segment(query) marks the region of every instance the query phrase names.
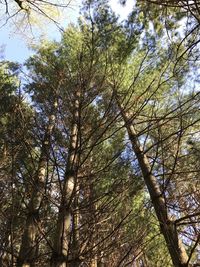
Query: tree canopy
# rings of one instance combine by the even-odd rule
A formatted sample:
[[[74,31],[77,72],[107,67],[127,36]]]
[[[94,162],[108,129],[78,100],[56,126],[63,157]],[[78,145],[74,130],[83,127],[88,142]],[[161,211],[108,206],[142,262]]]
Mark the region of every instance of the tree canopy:
[[[25,72],[21,65],[3,60],[0,66],[0,99],[1,105],[0,156],[0,265],[4,267],[10,266],[25,267],[47,266],[56,267],[123,267],[128,266],[141,267],[192,267],[199,266],[200,215],[199,152],[200,117],[199,108],[200,99],[198,61],[194,61],[195,54],[194,50],[185,52],[185,45],[180,36],[174,34],[178,29],[175,24],[180,18],[173,18],[175,25],[167,30],[172,34],[168,35],[157,25],[165,26],[155,7],[149,10],[149,16],[144,17],[145,12],[143,3],[136,5],[126,21],[120,21],[106,0],[96,1],[89,0],[84,3],[78,23],[69,25],[62,35],[61,42],[47,41],[38,44],[33,55],[24,64]],[[155,15],[154,26],[151,22]]]

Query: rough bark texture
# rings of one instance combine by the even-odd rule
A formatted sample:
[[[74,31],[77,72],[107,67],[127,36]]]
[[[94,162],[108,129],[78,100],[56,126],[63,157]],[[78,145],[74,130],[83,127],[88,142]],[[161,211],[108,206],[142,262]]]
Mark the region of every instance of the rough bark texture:
[[[79,130],[80,108],[80,93],[77,90],[74,104],[73,115],[73,120],[71,130],[70,145],[67,163],[64,180],[64,183],[62,193],[62,200],[60,206],[57,223],[55,236],[54,241],[53,251],[51,261],[51,267],[69,267],[68,259],[69,241],[70,228],[72,216],[71,208],[72,204],[73,196],[74,191],[77,180],[77,171],[78,157],[79,159],[78,152],[78,136]]]
[[[96,216],[97,212],[97,203],[93,200],[95,200],[94,181],[93,177],[94,176],[90,175],[89,188],[89,194],[90,208],[90,212],[91,216],[94,216],[93,222],[89,231],[91,232],[91,236],[93,236],[93,241],[92,248],[93,246],[91,258],[90,267],[98,267],[98,258],[97,254],[98,250],[98,246],[96,246],[96,241],[95,243],[97,232],[98,234],[97,224],[97,220]],[[91,159],[91,166],[92,164],[92,157]]]
[[[77,178],[76,179],[76,183],[74,187],[75,192],[74,195],[74,200],[72,205],[73,210],[72,221],[72,231],[71,238],[72,236],[71,253],[71,258],[70,267],[78,267],[80,264],[79,256],[80,250],[80,234],[79,227],[80,221],[79,202],[79,197],[80,193],[79,182]]]
[[[50,146],[50,140],[52,132],[55,122],[55,116],[51,115],[49,119],[49,124],[46,130],[42,145],[40,158],[39,160],[38,169],[33,180],[34,182],[34,186],[32,192],[30,201],[28,206],[28,210],[25,227],[23,232],[19,255],[17,263],[17,267],[34,267],[36,258],[38,253],[39,245],[37,240],[39,236],[39,226],[40,222],[39,217],[39,210],[41,206],[45,188],[46,180],[46,173],[48,157]]]
[[[144,180],[150,195],[151,200],[153,204],[158,220],[160,224],[161,233],[162,233],[165,239],[172,261],[175,267],[184,267],[188,266],[188,256],[184,247],[182,243],[179,239],[175,224],[169,217],[168,214],[165,200],[162,193],[158,182],[152,173],[151,167],[148,159],[141,146],[129,114],[125,112],[118,99],[117,100],[118,106],[122,115],[124,121],[127,129],[132,146],[134,152],[136,156],[141,170],[143,175]]]

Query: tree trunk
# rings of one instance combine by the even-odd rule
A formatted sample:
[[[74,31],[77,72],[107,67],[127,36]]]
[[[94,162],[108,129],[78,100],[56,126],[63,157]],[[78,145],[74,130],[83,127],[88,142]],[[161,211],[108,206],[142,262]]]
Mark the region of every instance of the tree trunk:
[[[78,178],[76,178],[76,183],[74,187],[75,192],[74,194],[74,198],[72,206],[73,210],[72,219],[72,234],[71,232],[72,243],[70,248],[71,252],[71,260],[69,266],[70,267],[79,267],[80,263],[79,255],[80,251],[80,235],[79,231],[80,217],[79,204],[80,188]]]
[[[50,146],[50,140],[52,132],[55,122],[55,116],[51,115],[49,119],[49,124],[46,130],[41,150],[41,153],[40,157],[37,171],[34,178],[34,186],[32,192],[31,198],[28,207],[28,215],[27,213],[25,228],[22,236],[22,240],[20,248],[19,256],[17,262],[18,267],[35,267],[35,260],[38,254],[39,244],[37,240],[39,236],[39,226],[40,222],[39,217],[39,210],[41,207],[43,197],[46,183],[46,173],[48,157]]]
[[[175,267],[187,267],[188,256],[184,247],[180,239],[179,241],[177,230],[174,222],[169,218],[168,214],[165,200],[162,193],[158,182],[152,173],[151,167],[149,161],[140,144],[130,116],[124,109],[116,96],[116,100],[124,121],[127,129],[132,146],[134,152],[136,156],[141,170],[143,175],[144,180],[150,195],[151,200],[155,210],[158,220],[160,224],[160,229],[165,239],[172,261]]]
[[[97,232],[98,234],[97,224],[97,220],[96,216],[97,212],[97,204],[95,201],[95,194],[93,185],[94,183],[93,177],[94,176],[90,175],[89,186],[89,192],[90,210],[90,216],[95,218],[93,220],[93,225],[91,225],[91,229],[90,229],[92,237],[93,235],[92,241],[93,239],[93,243],[92,245],[93,247],[91,255],[92,256],[90,264],[90,267],[97,267],[98,265],[98,255],[97,257],[98,250],[98,246],[96,246],[96,241],[95,243]],[[91,166],[92,164],[92,157],[91,159]]]
[[[55,233],[53,249],[51,261],[51,267],[69,267],[68,261],[69,239],[70,234],[71,230],[70,230],[72,215],[71,208],[75,190],[75,186],[77,182],[78,161],[79,157],[78,146],[79,123],[80,115],[80,93],[78,90],[75,94],[75,100],[73,112],[73,120],[71,129],[70,144],[66,169],[65,173],[64,182],[62,193],[62,198],[59,210],[58,218],[56,228],[56,233]]]

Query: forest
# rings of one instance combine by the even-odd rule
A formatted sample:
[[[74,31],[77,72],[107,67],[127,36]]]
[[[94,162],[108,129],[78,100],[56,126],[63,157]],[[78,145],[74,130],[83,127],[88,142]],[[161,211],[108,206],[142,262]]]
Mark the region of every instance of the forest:
[[[1,59],[0,66],[0,267],[200,267],[200,94],[199,85],[200,81],[199,62],[200,1],[196,0],[137,0],[126,20],[121,20],[112,9],[107,0],[84,0],[77,23],[70,23],[62,33],[61,41],[43,40],[35,46],[34,54],[22,64]],[[40,4],[45,1],[26,0],[22,1],[11,0],[5,1],[7,9],[12,1],[17,2],[19,11],[27,13],[34,7],[41,11]],[[31,6],[29,11],[21,5],[27,4]],[[121,1],[121,6],[125,5],[127,1]]]

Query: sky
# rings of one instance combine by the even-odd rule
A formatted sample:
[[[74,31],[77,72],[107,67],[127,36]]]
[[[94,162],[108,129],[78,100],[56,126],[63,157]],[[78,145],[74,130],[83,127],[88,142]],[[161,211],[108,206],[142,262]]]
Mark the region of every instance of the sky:
[[[31,43],[38,42],[39,36],[43,36],[49,40],[59,40],[60,36],[60,33],[58,29],[54,24],[49,22],[46,20],[42,22],[46,25],[40,25],[41,30],[37,29],[37,31],[31,34],[29,29],[24,28],[20,29],[20,24],[16,27],[12,27],[12,21],[4,26],[0,27],[0,57],[6,60],[15,61],[22,63],[30,56],[34,53],[29,47]],[[134,1],[132,0],[127,0],[125,8],[120,5],[118,0],[110,0],[110,4],[113,10],[116,14],[120,15],[121,20],[126,19],[130,11],[132,10]],[[67,27],[67,24],[71,22],[75,23],[79,15],[79,10],[80,0],[75,0],[73,6],[66,11],[67,15],[62,22],[62,26],[63,28]]]

